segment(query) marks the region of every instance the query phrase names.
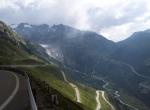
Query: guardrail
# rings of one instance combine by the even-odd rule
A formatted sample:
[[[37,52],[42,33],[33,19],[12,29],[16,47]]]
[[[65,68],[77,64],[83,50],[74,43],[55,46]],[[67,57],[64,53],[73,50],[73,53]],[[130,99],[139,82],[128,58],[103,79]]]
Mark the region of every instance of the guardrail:
[[[24,72],[18,69],[10,67],[6,67],[2,66],[2,68],[0,65],[0,70],[4,70],[11,71],[21,74],[26,77],[27,80],[28,92],[30,100],[31,110],[38,110],[34,97],[32,91],[30,81],[28,75]]]
[[[29,78],[30,77],[26,76],[27,78],[28,85],[28,89],[30,100],[32,110],[38,110],[34,97],[32,91]]]

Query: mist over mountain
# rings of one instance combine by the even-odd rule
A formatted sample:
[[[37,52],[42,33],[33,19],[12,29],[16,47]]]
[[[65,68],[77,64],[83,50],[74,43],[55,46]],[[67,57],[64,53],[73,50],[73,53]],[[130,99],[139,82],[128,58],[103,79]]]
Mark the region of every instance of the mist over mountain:
[[[148,30],[141,32],[137,32],[127,39],[123,41],[115,43],[115,42],[108,40],[101,35],[99,35],[96,33],[88,31],[82,31],[62,24],[58,25],[54,25],[51,27],[45,24],[39,25],[32,25],[25,23],[20,23],[15,29],[23,38],[31,40],[31,41],[39,44],[44,47],[49,55],[57,60],[58,60],[68,68],[70,68],[70,70],[73,80],[77,80],[85,84],[98,88],[101,86],[93,82],[98,78],[102,78],[110,83],[111,87],[119,91],[123,99],[128,96],[131,101],[131,95],[133,100],[132,104],[134,104],[142,110],[148,109],[146,106],[150,106],[150,104],[148,101],[150,97],[149,92],[150,94],[149,85],[149,80],[137,75],[135,72],[136,71],[143,75],[149,75],[148,70],[149,72],[149,59],[150,55],[149,51],[150,45],[149,40],[150,42],[150,34]],[[91,79],[79,77],[85,74]],[[136,103],[141,103],[142,107],[139,107]],[[135,67],[135,71],[130,67]]]
[[[78,0],[0,0],[0,110],[150,110],[150,0]]]
[[[15,30],[19,33],[25,38],[29,39],[34,42],[41,44],[48,45],[48,49],[53,51],[57,50],[58,54],[58,56],[60,56],[63,58],[59,58],[66,64],[73,67],[73,68],[77,68],[82,71],[85,72],[89,72],[92,70],[87,70],[88,66],[89,65],[93,66],[96,62],[96,59],[99,57],[104,57],[111,53],[115,47],[115,43],[104,38],[104,37],[93,32],[83,31],[78,30],[61,24],[59,25],[55,25],[51,27],[45,24],[45,25],[34,26],[30,27],[26,27],[26,24],[23,23],[17,26]],[[86,63],[84,62],[86,61],[90,61],[90,64]],[[82,70],[84,69],[79,67],[85,66],[85,70]]]
[[[38,78],[38,80],[47,80],[44,75],[47,74],[52,88],[52,90],[56,88],[59,93],[61,94],[59,98],[64,101],[58,106],[64,108],[62,105],[70,103],[74,105],[71,107],[78,107],[74,110],[81,108],[92,110],[96,108],[82,101],[83,106],[81,107],[73,103],[73,98],[70,97],[67,91],[60,88],[62,86],[66,89],[70,89],[62,82],[66,80],[65,72],[67,75],[69,80],[76,84],[79,89],[79,92],[81,92],[81,98],[88,93],[86,100],[91,101],[95,100],[94,90],[103,90],[107,91],[108,97],[112,104],[115,106],[116,110],[149,110],[150,89],[149,64],[150,53],[149,52],[150,45],[149,43],[150,39],[150,35],[149,30],[133,33],[133,35],[127,39],[123,41],[115,43],[115,42],[108,40],[103,36],[91,31],[84,31],[73,28],[62,24],[50,26],[46,24],[37,25],[33,25],[26,23],[22,23],[18,25],[11,25],[11,28],[2,22],[0,24],[0,34],[1,38],[0,41],[0,45],[2,48],[0,51],[0,64],[2,65],[7,64],[12,65],[16,64],[23,65],[42,65],[41,67],[28,69],[24,67],[21,68],[26,71],[27,71],[33,75],[30,79]],[[55,80],[62,83],[53,83],[53,80]],[[64,98],[63,95],[65,93],[68,99]],[[63,75],[64,79],[63,81],[61,77]],[[91,95],[90,93],[86,91],[90,91]],[[69,100],[67,102],[64,100]],[[65,73],[61,73],[64,71]]]

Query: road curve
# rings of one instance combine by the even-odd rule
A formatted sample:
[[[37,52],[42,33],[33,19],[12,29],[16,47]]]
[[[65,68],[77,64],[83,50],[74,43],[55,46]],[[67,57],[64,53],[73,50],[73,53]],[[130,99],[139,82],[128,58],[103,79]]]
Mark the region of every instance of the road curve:
[[[11,101],[15,96],[19,89],[19,79],[17,75],[13,73],[9,72],[11,73],[8,75],[12,75],[12,77],[14,77],[16,81],[16,83],[14,89],[10,95],[9,94],[8,98],[5,99],[0,106],[0,110],[3,110]],[[2,75],[2,74],[1,73],[1,75]],[[3,74],[3,76],[4,76],[4,75]],[[7,83],[8,83],[8,82],[7,81]]]
[[[26,80],[23,76],[13,72],[8,71],[0,70],[0,110],[23,110],[30,106],[29,100],[27,86]]]
[[[100,91],[102,96],[102,97],[105,102],[111,107],[111,110],[115,110],[114,106],[107,100],[105,96],[105,92],[101,90],[96,90],[96,99],[97,105],[95,110],[100,110],[101,109],[100,96]]]
[[[129,64],[125,63],[122,63],[125,65],[129,67],[134,74],[145,79],[150,80],[150,77],[143,75],[137,72],[133,66]]]
[[[102,95],[102,97],[106,103],[110,106],[112,110],[115,110],[114,106],[107,100],[105,96],[105,92],[103,91],[101,91]]]
[[[68,81],[64,72],[62,70],[61,72],[65,82],[67,82],[70,86],[74,88],[76,95],[76,99],[78,103],[81,103],[80,93],[78,87],[74,84]]]
[[[110,84],[106,81],[104,80],[103,81],[105,84],[104,83],[103,88],[109,91],[115,91],[115,93],[114,93],[116,98],[118,98],[118,101],[122,104],[133,109],[134,110],[140,110],[135,107],[126,103],[122,101],[119,97],[121,97],[118,91],[116,91],[112,89],[107,88],[107,86]]]
[[[97,90],[96,91],[96,99],[97,105],[95,110],[100,110],[101,108],[100,97],[100,93],[99,92],[101,91]]]

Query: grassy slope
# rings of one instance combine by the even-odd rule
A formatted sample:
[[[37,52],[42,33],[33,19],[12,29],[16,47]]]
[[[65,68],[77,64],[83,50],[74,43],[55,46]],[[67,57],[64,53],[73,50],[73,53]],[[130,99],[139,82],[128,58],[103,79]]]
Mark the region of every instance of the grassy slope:
[[[143,110],[144,105],[145,106],[141,101],[134,97],[127,94],[122,91],[120,93],[122,97],[121,98],[122,100],[128,104],[129,104],[140,109],[141,110]]]
[[[0,48],[1,46],[0,53],[0,64],[42,64],[44,63],[43,60],[41,60],[33,55],[32,55],[27,52],[23,50],[22,50],[15,45],[10,42],[9,40],[1,38],[0,41]]]
[[[75,95],[75,93],[73,88],[62,80],[62,76],[59,75],[61,74],[58,70],[58,68],[52,65],[47,65],[49,66],[41,67],[34,67],[30,68],[24,67],[19,67],[19,69],[23,70],[29,74],[30,75],[31,75],[36,79],[41,81],[41,82],[45,81],[50,87],[57,91],[64,97],[66,97],[59,100],[60,102],[60,106],[62,107],[61,110],[66,110],[67,108],[68,103],[70,105],[72,110],[83,110],[85,107],[82,105],[76,103],[75,98],[76,100]],[[69,102],[68,102],[68,99],[74,102],[75,103]],[[87,110],[86,108],[85,110]]]
[[[3,36],[0,40],[0,48],[1,46],[0,53],[0,63],[1,65],[6,64],[30,64],[28,65],[35,64],[43,64],[44,62],[36,57],[30,54],[26,51],[19,47],[17,46],[20,40],[15,32],[8,30],[8,33]],[[20,68],[31,74],[37,79],[39,79],[42,81],[46,81],[50,86],[58,91],[64,96],[70,99],[75,102],[76,102],[75,92],[73,88],[71,86],[64,82],[61,74],[58,68],[52,65],[48,65],[50,66],[41,67],[27,68]],[[80,90],[82,103],[86,108],[86,110],[94,110],[96,107],[95,94],[95,90],[91,89],[81,86],[79,86],[79,90]],[[15,40],[13,39],[17,40],[18,43],[17,44]],[[14,41],[10,40],[11,37],[13,40]],[[1,38],[1,34],[0,36]]]
[[[88,87],[84,85],[81,83],[79,83],[79,81],[72,80],[72,76],[73,77],[68,71],[65,71],[65,73],[67,77],[68,80],[78,86],[79,92],[80,92],[81,102],[81,103],[88,108],[85,109],[90,110],[95,110],[96,106],[96,98],[95,100],[96,94],[96,90],[90,87]]]
[[[78,85],[80,93],[81,99],[83,105],[88,106],[86,107],[90,110],[95,110],[96,106],[96,99],[95,101],[96,94],[94,89],[90,88],[80,85]]]
[[[15,32],[11,31],[12,30],[6,29],[8,30],[4,33],[1,32],[0,35],[0,49],[1,47],[0,52],[0,64],[10,64],[15,63],[16,58],[17,59],[20,59],[29,58],[29,56],[28,52],[27,52],[21,48],[21,44],[23,47],[23,45],[25,46],[19,39],[18,41],[18,37]]]
[[[4,39],[0,39],[0,48],[1,46],[0,53],[0,64],[11,64],[15,58],[26,58],[27,57],[27,53],[24,52],[20,50],[13,45],[8,41],[7,41]]]
[[[1,27],[0,28],[0,49],[1,47],[0,52],[0,64],[29,64],[27,63],[32,64],[43,64],[43,58],[42,60],[39,53],[38,55],[38,50],[37,52],[35,47],[34,50],[30,50],[29,52],[30,47],[31,49],[33,45],[27,45],[27,43],[15,32],[9,27],[0,21],[0,25],[4,25]],[[2,30],[4,29],[5,31]]]
[[[50,86],[58,91],[66,97],[70,99],[75,102],[76,102],[76,98],[74,89],[68,84],[65,82],[64,81],[62,75],[57,67],[56,67],[52,65],[47,65],[49,66],[42,67],[26,68],[20,68],[26,71],[36,78],[41,80],[42,81],[46,81]],[[82,103],[81,104],[83,108],[86,108],[86,110],[94,110],[96,108],[95,91],[94,89],[85,87],[85,86],[78,85],[80,93]]]
[[[25,65],[38,64],[42,64],[45,62],[36,57],[36,55],[30,54],[26,49],[26,44],[25,44],[21,41],[20,40],[19,36],[14,32],[10,29],[4,24],[5,25],[2,27],[0,27],[0,61],[0,65],[6,65],[15,64],[19,65],[20,64]],[[41,81],[45,81],[55,90],[57,90],[63,94],[63,96],[68,97],[69,97],[69,99],[75,100],[75,96],[73,88],[72,89],[69,85],[62,81],[60,75],[58,75],[59,73],[58,69],[57,69],[51,65],[52,66],[38,68],[40,67],[34,68],[20,68],[30,73],[36,78],[40,79]],[[71,101],[66,98],[61,98],[63,99],[61,100],[66,102],[66,104],[71,104],[73,109],[74,110],[81,110],[83,109],[78,109],[76,108],[81,108],[77,106],[77,104],[69,102],[69,101]],[[63,108],[62,106],[62,110],[67,110]],[[3,24],[3,23],[0,22],[0,24],[4,25]],[[5,30],[5,31],[2,30],[6,29]],[[54,74],[51,74],[52,73]]]
[[[72,82],[75,83],[79,88],[81,98],[82,104],[86,106],[88,110],[95,110],[97,105],[95,97],[96,97],[96,90],[90,87],[88,87],[78,82]],[[102,110],[111,110],[111,107],[102,99],[102,95],[100,98],[100,100],[102,104]],[[72,81],[72,77],[67,71],[66,74],[67,75],[69,80]],[[109,100],[106,93],[105,91],[105,96],[107,100]]]
[[[146,105],[138,99],[135,97],[130,95],[123,91],[125,90],[122,89],[118,89],[120,96],[121,100],[126,103],[135,107],[140,108],[138,109],[143,110],[143,107],[147,106]],[[111,82],[108,83],[110,84],[106,87],[110,89],[115,90],[115,88],[113,88],[113,83]],[[105,93],[105,95],[106,95],[106,94]]]
[[[63,81],[61,75],[60,77],[61,73],[57,70],[57,68],[53,66],[46,66],[44,67],[25,68],[21,68],[26,71],[36,78],[36,79],[40,79],[41,81],[45,81],[53,88],[59,91],[65,96],[70,98],[71,99],[75,100],[74,89],[68,85],[68,84]]]
[[[40,79],[42,81],[47,81],[47,82],[52,88],[57,90],[58,91],[65,97],[67,97],[75,102],[75,96],[74,89],[72,88],[66,83],[62,81],[59,72],[55,67],[51,66],[46,66],[48,67],[44,67],[38,68],[40,67],[32,68],[21,68],[23,69],[30,73],[36,78]],[[26,52],[15,47],[15,46],[8,42],[7,43],[4,39],[4,42],[1,38],[0,43],[0,47],[4,48],[2,49],[0,49],[0,64],[3,65],[15,64],[19,65],[20,64],[25,65],[29,65],[36,64],[36,65],[40,64],[44,64],[45,63],[41,60],[32,55],[31,55]],[[74,104],[73,103],[72,108],[75,108],[74,110],[79,110],[77,109],[76,109],[76,105]],[[65,103],[69,103],[71,103],[66,101]],[[64,97],[63,101],[66,100]],[[64,104],[66,105],[68,104]]]
[[[51,66],[44,67],[26,68],[21,68],[28,72],[32,74],[35,77],[43,81],[49,82],[47,83],[53,88],[57,90],[61,93],[66,97],[67,97],[75,102],[76,98],[75,96],[75,92],[73,88],[69,85],[63,81],[60,71],[59,72],[57,67],[57,69],[51,65]],[[0,42],[0,47],[4,49],[0,49],[0,64],[30,64],[28,65],[35,64],[43,64],[43,61],[38,59],[35,59],[34,56],[30,55],[26,52],[17,48],[10,42],[6,42],[6,40],[5,39],[1,39]],[[85,108],[88,110],[93,110],[96,108],[95,91],[95,90],[81,86],[79,88],[81,96],[82,104],[87,107]]]
[[[82,104],[88,107],[89,110],[95,110],[95,109],[97,105],[95,97],[96,97],[96,90],[92,88],[87,87],[82,85],[78,85],[80,91]],[[107,103],[105,101],[102,97],[102,95],[100,92],[100,100],[99,98],[101,105],[101,110],[111,110],[111,106]],[[108,97],[107,96],[106,92],[105,91],[105,96],[108,101],[109,101]]]
[[[105,102],[105,101],[102,96],[102,93],[100,91],[100,99],[99,97],[101,104],[101,110],[111,110],[111,108],[109,104]],[[106,93],[105,91],[105,96],[108,101],[109,99],[107,97]]]

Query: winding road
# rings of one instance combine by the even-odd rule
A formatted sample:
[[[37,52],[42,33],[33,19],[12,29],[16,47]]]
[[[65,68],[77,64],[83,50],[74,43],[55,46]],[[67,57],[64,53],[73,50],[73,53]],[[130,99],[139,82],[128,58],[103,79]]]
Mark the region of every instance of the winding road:
[[[61,72],[63,77],[65,82],[66,82],[73,88],[74,88],[76,95],[76,99],[78,103],[81,103],[80,93],[78,87],[72,83],[68,81],[64,72],[62,70]]]
[[[114,106],[107,100],[105,96],[105,92],[101,90],[96,90],[96,99],[97,105],[95,110],[100,110],[101,109],[100,96],[100,91],[102,96],[102,97],[105,102],[111,107],[111,110],[115,110]]]
[[[129,67],[134,74],[145,79],[150,80],[150,77],[143,75],[137,72],[132,65],[126,63],[122,63],[125,65]]]
[[[95,110],[100,110],[101,109],[100,96],[100,91],[98,90],[96,90],[96,99],[97,105]]]
[[[102,81],[106,84],[103,85],[103,88],[109,91],[114,91],[115,97],[119,99],[117,100],[122,104],[133,109],[134,110],[140,110],[135,107],[126,103],[120,99],[120,96],[119,91],[116,91],[108,88],[106,87],[110,84],[106,81],[104,80]]]
[[[25,77],[16,73],[8,71],[0,70],[0,110],[23,110],[30,106],[30,103],[28,95],[27,81]]]
[[[105,92],[104,91],[100,91],[102,92],[102,97],[105,101],[111,108],[113,110],[115,110],[114,106],[107,100],[105,96]]]
[[[100,110],[101,109],[101,103],[100,103],[100,92],[102,92],[102,97],[107,104],[110,105],[111,108],[112,108],[112,110],[115,110],[114,106],[105,98],[105,92],[101,90],[96,90],[96,97],[95,97],[96,103],[97,103],[96,109],[95,110]],[[66,78],[65,73],[63,71],[61,72],[63,76],[64,79],[68,83],[70,82],[67,80],[67,78]],[[76,70],[75,69],[73,70],[73,69],[70,70],[74,71],[75,72],[81,73],[85,75],[88,75],[86,73],[80,72],[80,71]],[[108,86],[109,83],[106,83],[103,86],[105,86],[105,87]],[[65,68],[68,68],[68,67],[64,66]],[[77,90],[76,93],[77,93]],[[78,94],[79,95],[79,93]],[[69,68],[70,69],[70,68]],[[101,80],[102,80],[102,79]],[[79,91],[78,91],[79,92]],[[79,97],[79,96],[78,97]]]

